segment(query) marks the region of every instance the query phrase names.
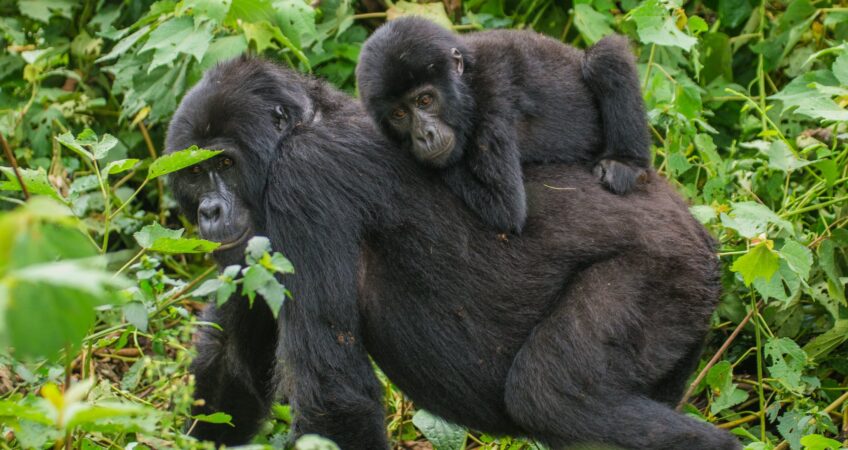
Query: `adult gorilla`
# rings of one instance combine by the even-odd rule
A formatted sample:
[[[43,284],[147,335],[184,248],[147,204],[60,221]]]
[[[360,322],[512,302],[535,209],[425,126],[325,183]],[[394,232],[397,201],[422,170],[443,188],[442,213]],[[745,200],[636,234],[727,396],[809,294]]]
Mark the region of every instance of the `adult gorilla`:
[[[198,222],[201,236],[226,243],[215,255],[220,266],[241,262],[246,236],[264,235],[293,262],[297,272],[284,280],[291,293],[276,323],[262,301],[249,308],[245,299],[233,298],[219,310],[209,309],[205,317],[220,324],[224,332],[202,328],[193,370],[197,380],[196,397],[206,401],[196,412],[226,411],[236,426],[201,424],[194,429],[196,437],[231,444],[247,441],[264,417],[275,392],[284,391],[295,410],[294,434],[317,433],[330,438],[346,449],[387,449],[381,389],[368,356],[419,406],[450,420],[489,433],[531,436],[556,449],[575,442],[603,442],[630,448],[739,449],[731,435],[671,410],[696,360],[719,291],[718,266],[710,237],[665,182],[656,177],[626,197],[608,193],[586,169],[559,166],[526,168],[529,215],[523,236],[502,241],[448,191],[437,174],[420,167],[411,156],[387,145],[355,101],[325,84],[260,60],[242,58],[213,68],[183,100],[168,131],[168,152],[193,145],[225,151],[194,170],[176,174],[171,181],[175,196],[189,219]]]

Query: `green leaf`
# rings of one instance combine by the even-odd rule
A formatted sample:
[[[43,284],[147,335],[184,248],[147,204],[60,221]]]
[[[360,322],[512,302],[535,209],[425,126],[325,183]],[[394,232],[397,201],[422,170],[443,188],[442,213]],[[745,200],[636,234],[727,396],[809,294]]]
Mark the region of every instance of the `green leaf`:
[[[839,82],[830,71],[820,70],[805,73],[789,82],[780,92],[769,97],[769,99],[780,100],[783,104],[783,112],[791,111],[795,114],[802,115],[814,119],[836,121],[848,121],[848,110],[841,107],[832,99],[833,93],[823,92],[821,88],[816,88],[816,85],[835,87],[839,87]]]
[[[754,202],[740,202],[732,204],[732,211],[728,214],[722,212],[721,217],[722,224],[726,227],[733,228],[742,236],[751,239],[761,234],[766,232],[769,224],[773,224],[794,236],[793,224],[781,218],[769,208],[761,204]]]
[[[35,170],[31,169],[17,168],[29,193],[35,195],[46,195],[67,204],[67,202],[55,189],[49,181],[46,172],[42,167]],[[21,187],[16,175],[11,167],[0,166],[0,171],[6,176],[7,180],[0,183],[0,190],[7,191],[21,191]]]
[[[68,19],[72,19],[72,9],[80,4],[73,0],[19,0],[18,5],[20,12],[24,15],[47,24],[53,15],[57,15]]]
[[[735,28],[741,24],[749,17],[752,11],[752,6],[748,0],[719,0],[718,5],[719,18],[721,19],[722,24],[730,28]]]
[[[151,163],[148,172],[147,179],[151,180],[164,175],[180,170],[218,155],[222,151],[199,149],[196,145],[187,149],[167,154],[160,157]]]
[[[837,348],[845,342],[848,338],[848,319],[841,319],[836,321],[831,329],[815,337],[802,348],[811,360],[822,360],[833,350]]]
[[[768,149],[765,153],[769,158],[769,167],[775,169],[787,172],[800,168],[813,163],[812,161],[799,160],[786,143],[781,140],[776,140],[771,143]]]
[[[810,272],[813,262],[812,252],[805,246],[793,240],[787,240],[783,247],[779,251],[780,257],[787,261],[792,270],[799,275],[802,280],[806,281],[809,277]]]
[[[706,205],[696,205],[689,208],[690,212],[700,223],[705,224],[709,222],[715,218],[717,214],[715,210],[712,206]]]
[[[427,3],[416,3],[403,0],[399,0],[386,10],[388,20],[393,20],[403,16],[415,16],[427,19],[449,29],[453,26],[452,22],[448,16],[443,4],[441,2]]]
[[[193,419],[202,422],[216,424],[227,424],[233,427],[235,426],[232,422],[232,416],[228,414],[221,412],[217,412],[210,415],[200,414],[192,416]]]
[[[185,0],[183,7],[192,9],[192,14],[196,17],[208,17],[220,24],[222,24],[228,13],[232,3],[232,0]]]
[[[277,318],[286,297],[286,290],[276,279],[271,272],[261,266],[253,265],[245,269],[242,289],[244,294],[247,295],[251,303],[252,303],[257,293],[261,295],[270,308],[275,318]]]
[[[131,169],[140,161],[134,158],[128,158],[130,159],[125,159],[113,161],[107,164],[107,166],[101,170],[103,175],[111,175],[121,173]]]
[[[448,422],[441,418],[432,414],[425,410],[418,410],[412,419],[413,423],[432,444],[435,450],[460,450],[465,448],[466,436],[466,432],[464,428],[458,425]]]
[[[122,309],[125,319],[139,330],[143,332],[147,332],[148,318],[148,314],[147,309],[143,303],[139,302],[131,302],[124,305]]]
[[[91,153],[83,147],[83,143],[79,142],[78,139],[73,136],[71,132],[66,132],[56,137],[57,141],[69,149],[75,152],[84,158],[92,161],[95,159],[92,153]],[[84,135],[85,131],[79,135],[82,136]]]
[[[801,445],[803,445],[805,450],[839,450],[844,448],[843,444],[836,440],[828,438],[818,434],[812,434],[802,437],[800,440]]]
[[[720,361],[709,370],[706,379],[707,384],[711,388],[713,395],[713,399],[710,406],[710,410],[712,414],[716,414],[724,410],[744,402],[748,397],[747,391],[740,389],[732,382],[732,366],[730,362],[726,361]]]
[[[771,246],[770,241],[764,241],[755,246],[744,255],[736,259],[731,267],[731,271],[742,274],[745,285],[749,286],[754,279],[759,277],[769,281],[779,267],[779,258],[777,253],[771,250]]]
[[[776,379],[785,387],[794,392],[799,393],[803,390],[804,386],[801,379],[807,359],[806,353],[791,339],[784,337],[782,338],[772,338],[765,344],[764,349],[765,355],[771,359],[771,363],[768,367],[771,377]]]
[[[145,25],[130,35],[118,42],[109,53],[97,59],[96,62],[104,62],[124,55],[136,42],[147,34],[150,30],[150,25]]]
[[[220,243],[213,242],[201,239],[182,238],[183,229],[173,230],[165,228],[155,222],[144,227],[134,234],[134,238],[142,248],[163,253],[207,253],[220,246]]]
[[[576,4],[574,7],[574,23],[577,28],[588,44],[592,45],[604,37],[614,33],[613,29],[610,26],[611,19],[592,8],[591,4]]]
[[[833,74],[839,81],[842,86],[848,86],[848,50],[845,50],[836,58],[832,66],[832,70]]]
[[[698,41],[693,37],[689,36],[678,29],[674,20],[667,9],[657,0],[648,0],[628,13],[628,17],[636,23],[638,36],[641,42],[666,46],[676,46],[688,52]]]
[[[139,51],[140,54],[150,50],[155,50],[153,59],[146,71],[150,73],[156,68],[163,65],[169,65],[181,54],[191,55],[199,62],[203,57],[213,37],[211,22],[206,22],[196,27],[193,18],[186,16],[168,20],[160,25],[151,33],[147,42]]]
[[[277,0],[273,2],[273,7],[276,12],[277,22],[284,35],[290,38],[293,44],[299,48],[303,48],[314,42],[317,38],[317,31],[315,22],[316,10],[309,6],[308,2],[301,0]]]

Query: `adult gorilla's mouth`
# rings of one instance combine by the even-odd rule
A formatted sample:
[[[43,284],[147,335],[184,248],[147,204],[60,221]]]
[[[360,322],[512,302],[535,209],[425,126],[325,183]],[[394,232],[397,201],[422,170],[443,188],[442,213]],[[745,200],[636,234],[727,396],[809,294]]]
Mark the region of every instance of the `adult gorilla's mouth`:
[[[220,246],[215,249],[214,252],[218,252],[231,249],[240,245],[250,237],[252,233],[252,228],[248,227],[235,239],[230,241],[222,242]]]

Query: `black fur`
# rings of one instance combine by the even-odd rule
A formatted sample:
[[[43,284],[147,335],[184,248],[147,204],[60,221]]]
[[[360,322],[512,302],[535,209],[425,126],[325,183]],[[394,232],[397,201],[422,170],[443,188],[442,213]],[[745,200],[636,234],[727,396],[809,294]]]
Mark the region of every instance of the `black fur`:
[[[362,48],[357,73],[359,92],[367,110],[388,137],[406,149],[410,146],[410,136],[391,127],[389,115],[404,93],[423,85],[432,85],[447,98],[438,114],[457,134],[453,158],[445,170],[445,178],[452,190],[489,224],[503,231],[521,232],[526,216],[526,203],[520,163],[566,162],[593,166],[603,184],[618,194],[629,192],[650,165],[650,142],[634,59],[624,37],[612,36],[603,39],[584,53],[540,34],[528,31],[491,31],[458,35],[425,19],[410,17],[392,21],[376,30]],[[464,70],[460,77],[454,73],[451,55],[452,48],[458,49],[464,58]]]
[[[556,449],[578,442],[600,442],[641,449],[735,449],[741,446],[727,433],[672,411],[694,362],[719,294],[719,270],[712,239],[666,182],[654,174],[625,198],[602,189],[585,169],[563,165],[528,167],[525,174],[529,213],[523,236],[501,239],[448,192],[441,179],[386,142],[354,101],[323,83],[260,60],[239,59],[212,69],[182,102],[168,130],[168,152],[192,145],[223,149],[238,160],[222,177],[240,200],[231,203],[250,218],[252,231],[265,236],[292,261],[297,271],[283,280],[294,296],[286,302],[276,325],[260,301],[251,309],[238,297],[206,316],[224,326],[221,333],[205,326],[198,341],[199,355],[193,366],[203,413],[224,409],[238,426],[212,425],[195,428],[195,436],[227,444],[244,443],[267,411],[273,389],[287,396],[294,410],[294,437],[313,432],[332,439],[345,449],[387,449],[380,385],[373,372],[370,357],[417,405],[447,419],[488,433],[530,436]],[[181,171],[170,178],[174,194],[191,218],[205,186]],[[222,266],[240,261],[240,247],[215,255]],[[294,125],[279,129],[280,106]],[[212,163],[209,179],[219,176]]]

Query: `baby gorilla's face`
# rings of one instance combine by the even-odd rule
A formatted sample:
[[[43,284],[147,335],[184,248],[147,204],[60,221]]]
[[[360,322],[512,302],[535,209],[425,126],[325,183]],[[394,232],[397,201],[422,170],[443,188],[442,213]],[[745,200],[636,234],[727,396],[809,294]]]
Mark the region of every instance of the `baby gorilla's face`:
[[[391,111],[387,121],[397,134],[403,137],[403,141],[416,159],[425,164],[439,168],[454,162],[461,152],[455,149],[455,131],[440,116],[440,112],[444,106],[438,90],[433,85],[425,85],[409,91],[400,98]]]

